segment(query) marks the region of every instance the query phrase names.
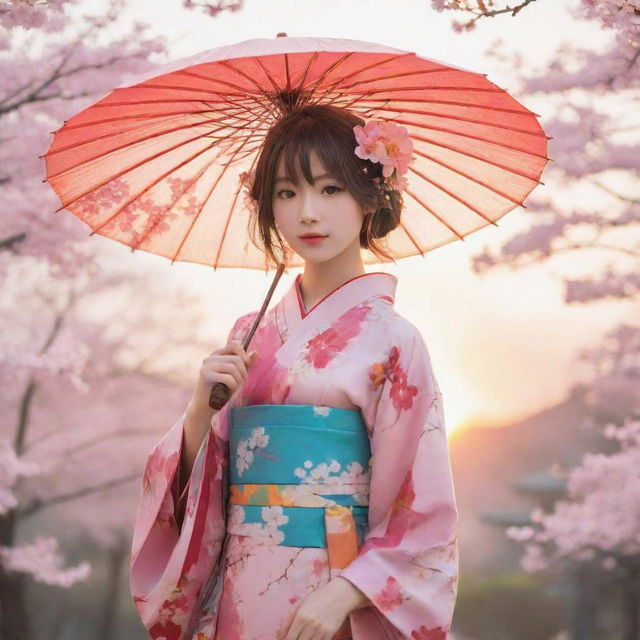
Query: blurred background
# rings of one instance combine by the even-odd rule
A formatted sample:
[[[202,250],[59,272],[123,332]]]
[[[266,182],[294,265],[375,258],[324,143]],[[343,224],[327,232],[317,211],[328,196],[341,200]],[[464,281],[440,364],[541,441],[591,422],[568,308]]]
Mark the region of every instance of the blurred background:
[[[536,113],[549,139],[550,161],[531,197],[497,223],[429,253],[375,268],[399,276],[395,308],[422,331],[442,390],[460,518],[460,584],[451,640],[639,640],[640,636],[640,226],[640,3],[636,0],[393,0],[235,0],[221,1],[21,0],[0,3],[0,637],[4,640],[130,640],[147,638],[129,594],[128,571],[132,531],[146,457],[187,406],[203,358],[221,345],[236,317],[259,307],[274,273],[170,262],[102,238],[64,209],[45,178],[43,155],[62,122],[139,73],[199,51],[252,38],[272,38],[282,30],[290,36],[326,36],[378,42],[481,73]],[[283,275],[271,303],[281,298],[300,268]]]

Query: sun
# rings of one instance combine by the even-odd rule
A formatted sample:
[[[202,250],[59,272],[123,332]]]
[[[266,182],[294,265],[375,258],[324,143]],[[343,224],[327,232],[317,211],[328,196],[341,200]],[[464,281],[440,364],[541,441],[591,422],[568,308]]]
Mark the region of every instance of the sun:
[[[443,404],[445,423],[447,434],[454,434],[473,418],[475,412],[470,402],[469,398],[462,394],[457,395],[443,394]]]

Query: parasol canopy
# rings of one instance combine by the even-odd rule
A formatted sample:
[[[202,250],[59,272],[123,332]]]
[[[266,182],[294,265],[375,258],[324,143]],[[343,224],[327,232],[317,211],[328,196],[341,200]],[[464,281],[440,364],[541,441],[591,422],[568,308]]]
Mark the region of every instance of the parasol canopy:
[[[400,225],[385,238],[385,248],[395,259],[425,253],[490,225],[521,204],[536,185],[547,162],[547,137],[534,114],[483,74],[381,44],[345,39],[314,37],[278,37],[271,39],[254,39],[211,49],[135,77],[70,118],[55,133],[45,157],[46,179],[62,201],[59,210],[68,209],[96,233],[137,249],[168,257],[172,262],[183,261],[219,267],[273,269],[264,252],[251,241],[248,232],[250,212],[241,193],[240,173],[253,170],[264,137],[276,121],[296,106],[327,103],[348,109],[366,119],[390,120],[407,128],[414,147]],[[389,261],[364,248],[361,255],[365,264]],[[303,266],[302,258],[294,252],[289,255],[288,267]]]

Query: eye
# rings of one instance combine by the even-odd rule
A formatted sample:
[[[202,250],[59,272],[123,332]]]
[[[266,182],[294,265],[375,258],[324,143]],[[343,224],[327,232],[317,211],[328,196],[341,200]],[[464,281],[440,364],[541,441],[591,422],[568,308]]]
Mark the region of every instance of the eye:
[[[276,197],[280,197],[280,194],[285,192],[292,193],[292,191],[290,190],[285,189],[281,190],[276,193]]]
[[[328,185],[324,188],[327,189],[335,189],[337,190],[332,193],[336,193],[343,190],[336,185]]]

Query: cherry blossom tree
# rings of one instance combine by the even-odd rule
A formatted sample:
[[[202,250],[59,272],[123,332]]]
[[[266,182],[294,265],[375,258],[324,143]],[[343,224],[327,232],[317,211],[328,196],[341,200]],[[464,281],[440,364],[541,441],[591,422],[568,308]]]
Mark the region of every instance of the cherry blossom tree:
[[[150,66],[150,56],[165,51],[164,39],[145,37],[146,24],[137,22],[128,30],[121,29],[117,37],[106,44],[101,42],[105,29],[117,21],[125,4],[124,0],[111,0],[102,16],[85,16],[82,22],[72,24],[63,10],[71,1],[53,3],[13,2],[0,13],[4,28],[0,36],[0,120],[3,132],[0,138],[0,177],[5,215],[0,218],[0,271],[12,259],[8,252],[37,256],[45,255],[52,268],[61,275],[73,276],[75,265],[87,265],[94,247],[84,242],[87,236],[85,227],[66,214],[53,216],[56,199],[50,188],[42,185],[44,172],[43,163],[34,149],[46,152],[51,132],[59,127],[64,120],[118,85],[127,75],[141,73]]]
[[[623,627],[620,631],[624,640],[640,639],[640,449],[640,328],[638,309],[640,298],[640,195],[637,188],[637,174],[640,162],[636,100],[640,86],[640,4],[635,0],[576,0],[570,11],[578,19],[595,21],[610,34],[609,45],[599,52],[565,43],[548,67],[534,73],[526,68],[528,61],[521,56],[501,53],[499,46],[492,49],[492,56],[517,68],[523,102],[530,96],[546,96],[556,109],[542,125],[552,137],[549,150],[554,162],[546,170],[546,195],[535,192],[527,202],[528,226],[495,250],[486,249],[472,260],[473,271],[482,275],[500,267],[516,270],[528,265],[548,262],[565,255],[583,258],[584,275],[562,274],[565,304],[617,303],[629,310],[630,320],[610,329],[595,346],[578,354],[578,359],[592,366],[586,386],[591,418],[586,428],[600,429],[605,440],[617,443],[617,448],[588,454],[576,468],[560,470],[567,478],[567,498],[557,502],[550,513],[535,509],[530,526],[509,528],[506,535],[525,544],[522,568],[557,576],[564,574],[601,579],[603,575],[622,592]],[[473,30],[480,19],[516,16],[535,10],[532,0],[509,6],[492,1],[432,0],[435,9],[473,15],[467,22],[454,21],[453,28],[459,32]],[[582,609],[577,616],[583,620],[574,630],[575,638],[594,638],[594,612]],[[553,197],[573,191],[579,195],[568,205]],[[575,267],[578,260],[562,263]]]
[[[74,4],[71,0],[6,2],[0,3],[0,186],[3,214],[0,218],[0,294],[3,330],[0,334],[0,378],[3,384],[0,443],[0,636],[7,640],[30,637],[24,587],[27,578],[49,585],[67,587],[88,578],[91,566],[85,561],[67,567],[57,538],[44,531],[32,539],[22,541],[21,530],[40,515],[85,501],[85,510],[70,510],[78,524],[84,524],[92,536],[107,547],[131,522],[131,512],[121,508],[100,514],[90,507],[92,496],[104,494],[140,476],[138,459],[127,468],[103,463],[112,458],[117,437],[135,437],[135,429],[112,429],[123,422],[116,403],[101,409],[100,420],[86,418],[101,405],[89,394],[98,390],[129,398],[128,407],[133,417],[144,405],[125,392],[135,388],[153,398],[153,389],[167,384],[166,372],[153,373],[139,355],[122,364],[122,354],[131,346],[124,337],[107,333],[108,316],[100,321],[88,321],[81,311],[91,297],[129,291],[130,310],[144,300],[139,291],[151,292],[148,281],[142,286],[142,275],[104,273],[99,264],[96,243],[88,241],[88,229],[70,214],[53,215],[58,200],[48,185],[43,184],[44,164],[38,156],[47,150],[51,130],[58,128],[62,121],[122,82],[128,73],[139,74],[151,66],[150,55],[166,52],[163,39],[146,37],[144,23],[110,32],[119,35],[105,42],[106,29],[118,20],[125,2],[113,0],[101,16],[86,15],[72,22],[65,9]],[[148,325],[141,324],[138,336],[154,334],[154,324],[147,316]],[[155,412],[145,405],[145,413],[151,418]],[[99,452],[98,442],[108,448]]]
[[[604,430],[605,437],[618,441],[620,449],[612,454],[588,453],[580,465],[566,473],[568,498],[557,502],[552,513],[545,513],[538,508],[531,514],[532,526],[508,528],[507,535],[513,539],[526,543],[522,566],[529,572],[543,572],[556,576],[577,571],[575,567],[594,569],[601,567],[611,574],[608,579],[622,587],[623,601],[624,640],[636,640],[639,636],[640,603],[638,596],[640,585],[640,538],[638,534],[640,519],[640,481],[637,476],[640,465],[640,407],[620,424],[608,423]]]
[[[507,528],[506,536],[525,544],[525,553],[520,563],[527,572],[540,572],[556,578],[566,574],[589,580],[593,584],[607,585],[621,593],[621,602],[624,640],[636,640],[640,635],[640,534],[640,478],[638,471],[640,463],[640,333],[636,325],[621,324],[610,330],[595,349],[584,349],[578,359],[590,364],[593,372],[585,397],[591,418],[582,427],[601,431],[604,438],[614,444],[613,450],[586,454],[580,464],[573,468],[557,469],[566,479],[568,498],[556,502],[551,513],[536,508],[531,515],[531,526]],[[580,621],[595,626],[595,611],[588,598],[580,600]],[[593,628],[586,627],[580,637],[595,637]]]
[[[176,290],[144,270],[88,280],[63,280],[36,266],[31,256],[12,265],[2,288],[0,315],[3,326],[11,326],[10,317],[19,322],[20,334],[3,334],[3,356],[0,367],[3,396],[10,400],[0,413],[2,457],[0,532],[4,535],[0,554],[3,570],[1,583],[4,601],[12,599],[12,606],[3,609],[16,614],[16,619],[4,619],[3,639],[22,627],[16,613],[26,608],[22,598],[25,577],[47,585],[69,587],[90,575],[87,561],[66,568],[56,537],[45,533],[53,522],[65,521],[65,543],[81,534],[124,562],[122,547],[129,542],[144,459],[171,412],[178,414],[188,401],[187,378],[169,374],[175,368],[181,369],[181,345],[204,351],[191,334],[201,321],[197,316],[198,305],[192,294]],[[115,606],[112,587],[104,588],[105,605]],[[88,318],[86,311],[97,308],[106,310],[96,320]],[[181,306],[181,323],[173,322],[173,303]],[[37,536],[22,543],[24,529],[39,531]],[[31,345],[44,345],[37,352]]]

